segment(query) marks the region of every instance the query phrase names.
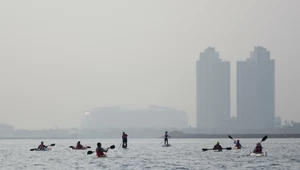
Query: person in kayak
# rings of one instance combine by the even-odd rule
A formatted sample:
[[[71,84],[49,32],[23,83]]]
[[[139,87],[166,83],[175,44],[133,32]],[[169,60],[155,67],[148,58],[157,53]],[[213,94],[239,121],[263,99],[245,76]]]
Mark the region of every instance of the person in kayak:
[[[102,157],[106,155],[105,154],[108,150],[109,149],[104,150],[106,149],[103,149],[100,142],[99,143],[98,141],[96,150],[96,154],[98,157]]]
[[[168,142],[168,138],[171,136],[169,136],[167,131],[166,130],[164,137],[164,145],[169,145]]]
[[[82,146],[80,141],[78,141],[76,147],[76,149],[82,149],[83,148],[83,144]]]
[[[254,147],[253,153],[262,153],[262,147],[260,143],[257,143],[255,149]]]
[[[123,131],[122,137],[122,141],[123,145],[122,143],[122,148],[127,148],[127,137],[128,135],[124,132]]]
[[[42,140],[40,145],[39,145],[37,149],[40,150],[44,150],[48,147],[46,146],[45,146],[43,141]]]
[[[213,150],[222,150],[223,149],[218,140],[216,144],[213,148]]]
[[[234,142],[236,150],[237,149],[241,149],[242,145],[241,145],[239,140],[235,141]]]

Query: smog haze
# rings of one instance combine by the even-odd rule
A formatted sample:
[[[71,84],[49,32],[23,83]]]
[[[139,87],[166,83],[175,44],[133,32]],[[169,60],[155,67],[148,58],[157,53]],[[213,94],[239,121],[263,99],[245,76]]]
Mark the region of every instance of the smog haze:
[[[201,51],[210,46],[215,47],[220,54],[220,58],[231,62],[231,115],[236,116],[236,61],[243,60],[249,57],[251,49],[258,45],[266,47],[270,52],[271,58],[276,60],[275,65],[275,79],[276,109],[275,114],[285,120],[291,120],[300,121],[298,99],[300,98],[299,53],[300,27],[299,18],[300,1],[260,0],[245,1],[235,0],[224,1],[218,0],[197,0],[181,1],[177,0],[151,1],[132,0],[128,1],[117,0],[107,1],[92,1],[64,0],[42,1],[37,0],[27,1],[0,1],[0,75],[1,79],[0,94],[1,109],[0,116],[1,123],[6,123],[18,128],[30,129],[53,128],[57,127],[62,128],[79,127],[84,114],[97,107],[118,106],[129,108],[143,108],[153,105],[170,107],[186,111],[188,117],[189,125],[195,126],[196,110],[196,62]]]

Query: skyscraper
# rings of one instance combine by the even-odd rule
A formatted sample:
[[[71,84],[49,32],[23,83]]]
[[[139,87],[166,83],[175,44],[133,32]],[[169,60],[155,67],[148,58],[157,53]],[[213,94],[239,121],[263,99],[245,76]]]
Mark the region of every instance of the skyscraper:
[[[267,49],[263,47],[258,46],[254,48],[254,51],[250,52],[250,58],[246,59],[246,61],[238,61],[237,64],[237,120],[241,123],[241,127],[245,129],[253,130],[262,129],[266,130],[274,128],[275,116],[275,61],[272,59],[270,59],[270,53]]]
[[[215,51],[215,48],[211,47],[207,47],[204,51],[200,53],[200,59],[196,63],[196,99],[196,124],[198,129],[206,130],[213,133],[214,129],[219,129],[227,126],[227,124],[230,119],[230,62],[226,61],[222,61],[219,57],[219,53]]]

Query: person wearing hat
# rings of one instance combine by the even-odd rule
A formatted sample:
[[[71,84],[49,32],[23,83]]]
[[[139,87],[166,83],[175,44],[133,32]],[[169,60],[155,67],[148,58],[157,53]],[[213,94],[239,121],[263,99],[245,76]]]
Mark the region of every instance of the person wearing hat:
[[[220,141],[217,141],[215,147],[214,145],[213,150],[222,150],[223,149],[219,142]]]

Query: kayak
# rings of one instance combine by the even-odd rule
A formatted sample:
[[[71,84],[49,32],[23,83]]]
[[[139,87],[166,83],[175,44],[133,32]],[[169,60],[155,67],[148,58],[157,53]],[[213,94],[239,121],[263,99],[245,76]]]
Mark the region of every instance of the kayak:
[[[85,150],[89,148],[86,147],[80,148],[72,147],[70,147],[74,150]]]
[[[162,145],[162,147],[171,147],[173,145],[170,144],[166,144],[168,145]]]
[[[104,158],[108,156],[105,154],[104,155],[98,156],[96,155],[97,158]]]
[[[41,149],[36,149],[33,151],[51,151],[53,149],[49,147],[48,147],[44,149],[39,150]]]
[[[259,157],[263,156],[267,156],[267,152],[257,153],[255,153],[251,151],[250,152],[248,155],[249,156],[255,156]]]

